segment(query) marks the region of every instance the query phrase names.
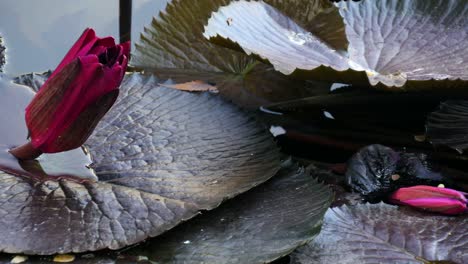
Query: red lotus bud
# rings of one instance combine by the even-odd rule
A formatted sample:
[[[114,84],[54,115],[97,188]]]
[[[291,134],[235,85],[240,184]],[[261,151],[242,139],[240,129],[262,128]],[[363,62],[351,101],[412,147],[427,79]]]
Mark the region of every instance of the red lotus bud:
[[[37,153],[52,153],[66,151],[79,147],[87,140],[99,121],[115,102],[118,94],[118,88],[123,78],[127,65],[130,47],[128,42],[116,45],[112,37],[97,38],[93,29],[86,29],[33,99],[26,109],[26,122],[31,139],[30,143],[9,151],[19,159],[29,159],[37,157]]]
[[[467,208],[467,200],[463,193],[452,189],[438,187],[426,186],[420,185],[422,186],[416,186],[404,188],[400,188],[391,195],[389,200],[398,204],[402,204],[426,210],[440,213],[450,215],[460,214],[466,212]]]

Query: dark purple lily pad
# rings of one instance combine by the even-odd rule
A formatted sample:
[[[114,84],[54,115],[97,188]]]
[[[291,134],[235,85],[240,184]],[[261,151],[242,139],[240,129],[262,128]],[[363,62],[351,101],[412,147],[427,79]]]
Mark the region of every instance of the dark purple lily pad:
[[[285,74],[291,74],[297,68],[310,70],[322,66],[333,67],[340,72],[348,69],[347,61],[345,57],[334,50],[322,40],[305,30],[278,10],[264,2],[259,2],[235,1],[226,7],[222,7],[215,13],[213,13],[205,29],[204,35],[207,39],[218,36],[226,39],[230,39],[238,43],[247,54],[259,54],[263,59],[268,59],[275,69]],[[233,21],[229,24],[225,22],[230,19]]]
[[[150,240],[147,244],[135,250],[140,255],[148,255],[149,259],[158,263],[267,263],[288,254],[296,248],[311,240],[319,233],[322,222],[323,216],[332,200],[332,193],[329,188],[313,179],[311,175],[294,166],[283,169],[269,182],[231,200],[211,212],[202,215],[184,224],[157,238]]]
[[[451,100],[440,103],[439,109],[427,116],[426,129],[426,134],[429,140],[433,145],[440,146],[447,146],[456,150],[461,153],[468,148],[468,101],[464,100]]]
[[[98,252],[91,258],[84,258],[88,256],[77,255],[75,262],[80,263],[147,263],[151,261],[159,263],[267,263],[289,253],[299,246],[311,240],[319,233],[324,215],[332,199],[332,193],[330,189],[316,180],[308,173],[294,165],[286,164],[275,177],[269,181],[229,201],[212,211],[206,212],[162,235],[130,249],[114,254],[109,255],[104,252]],[[37,258],[30,258],[31,263],[50,263],[48,258],[41,261]],[[4,256],[5,261],[10,260],[12,256]]]
[[[442,263],[468,263],[468,220],[467,216],[449,217],[419,212],[408,208],[400,208],[382,203],[374,205],[367,204],[350,207],[345,206],[331,209],[326,213],[321,233],[309,244],[299,249],[291,255],[294,264],[319,263],[437,263],[431,261],[446,261]]]
[[[271,66],[243,53],[215,45],[206,40],[202,34],[203,28],[212,12],[217,10],[220,6],[227,5],[229,0],[178,0],[168,3],[166,10],[156,18],[152,22],[144,31],[132,57],[132,64],[136,69],[140,69],[157,74],[162,79],[170,78],[178,82],[201,80],[216,85],[222,96],[246,108],[255,108],[261,105],[284,100],[298,98],[315,93],[315,89],[330,88],[327,84],[314,84],[310,90],[310,83],[300,80],[295,80],[276,71]],[[292,7],[280,1],[270,1],[292,13]],[[294,6],[304,8],[308,7],[307,1],[295,1]],[[301,13],[305,22],[308,18],[307,13]],[[339,38],[335,37],[331,39],[339,45]],[[309,6],[309,11],[313,12],[313,6]],[[337,11],[335,16],[339,16]]]
[[[348,48],[349,57],[352,62],[351,68],[357,70],[361,67],[365,70],[372,86],[380,82],[388,86],[402,86],[407,80],[414,81],[441,80],[468,80],[468,8],[465,1],[461,0],[437,1],[428,1],[422,0],[395,2],[390,0],[377,1],[364,0],[360,2],[343,2],[337,3],[346,25],[346,34],[350,44]]]
[[[274,175],[279,168],[279,153],[272,138],[252,117],[215,95],[204,93],[193,94],[159,86],[156,77],[133,74],[127,75],[121,86],[121,93],[117,102],[100,123],[86,144],[93,158],[93,166],[99,180],[59,177],[34,178],[14,176],[1,171],[0,192],[0,251],[11,253],[48,254],[89,251],[107,248],[116,249],[139,242],[149,237],[155,236],[194,216],[201,210],[213,209],[223,201],[247,190],[265,181]],[[23,112],[10,118],[22,118]],[[17,86],[19,92],[27,88]]]
[[[382,84],[389,87],[436,86],[465,85],[468,78],[468,27],[468,9],[463,0],[439,1],[427,1],[421,0],[397,2],[388,0],[380,1],[363,0],[359,2],[349,1],[342,1],[336,4],[346,26],[346,36],[349,43],[347,52],[333,49],[330,43],[300,26],[279,11],[264,2],[248,1],[233,2],[229,6],[220,8],[210,19],[204,33],[205,38],[222,38],[236,43],[248,54],[255,54],[266,59],[278,70],[286,74],[290,74],[297,70],[307,71],[307,77],[345,82],[368,83],[372,85]],[[327,23],[332,26],[335,21],[333,16]],[[430,80],[447,80],[437,84]],[[225,23],[231,19],[232,23]]]

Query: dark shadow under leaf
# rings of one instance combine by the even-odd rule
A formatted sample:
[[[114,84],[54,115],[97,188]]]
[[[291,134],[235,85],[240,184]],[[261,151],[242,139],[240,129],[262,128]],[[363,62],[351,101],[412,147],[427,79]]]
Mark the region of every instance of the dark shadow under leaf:
[[[447,146],[456,150],[461,153],[468,148],[468,101],[464,100],[451,100],[442,102],[437,110],[428,115],[426,125],[426,135],[431,143],[436,146]]]

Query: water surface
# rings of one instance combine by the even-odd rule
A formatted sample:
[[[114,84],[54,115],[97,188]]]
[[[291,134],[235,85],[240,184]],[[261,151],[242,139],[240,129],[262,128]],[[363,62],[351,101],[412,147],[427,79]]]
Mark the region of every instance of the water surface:
[[[42,0],[38,1],[24,0],[0,1],[0,33],[4,38],[7,49],[7,64],[4,71],[11,75],[52,69],[56,67],[67,51],[81,34],[86,27],[91,27],[95,29],[98,36],[114,36],[118,40],[118,34],[119,0],[82,0],[78,1],[64,0]],[[164,9],[168,0],[133,0],[132,35],[132,42],[139,39],[139,34],[143,29],[159,11]]]

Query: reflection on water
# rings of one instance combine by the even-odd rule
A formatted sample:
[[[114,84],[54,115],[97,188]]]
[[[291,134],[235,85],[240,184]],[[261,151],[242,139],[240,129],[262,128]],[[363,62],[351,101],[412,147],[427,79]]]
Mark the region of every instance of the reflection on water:
[[[83,0],[79,1],[47,0],[34,1],[28,0],[17,0],[13,1],[0,1],[0,33],[4,38],[7,48],[7,64],[4,70],[11,75],[36,71],[43,71],[55,68],[67,51],[87,26],[94,28],[99,36],[113,35],[118,41],[118,19],[119,13],[117,0]],[[151,22],[152,17],[165,7],[168,0],[133,0],[132,35],[132,41],[137,40],[142,29]]]

